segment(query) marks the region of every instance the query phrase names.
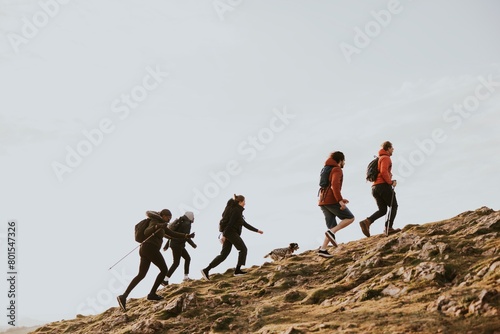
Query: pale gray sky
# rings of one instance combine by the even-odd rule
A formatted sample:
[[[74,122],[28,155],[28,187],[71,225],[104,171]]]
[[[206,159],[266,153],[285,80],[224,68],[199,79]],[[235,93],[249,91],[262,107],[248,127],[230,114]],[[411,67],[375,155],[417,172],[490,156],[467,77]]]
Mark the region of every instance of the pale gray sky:
[[[18,292],[19,318],[52,321],[102,311],[115,305],[115,296],[123,291],[138,269],[139,259],[136,251],[110,272],[106,269],[136,246],[132,230],[147,210],[171,209],[177,217],[185,206],[195,208],[196,251],[187,246],[192,258],[191,277],[200,278],[199,271],[221,250],[217,240],[217,223],[226,200],[235,192],[247,196],[246,217],[251,224],[265,231],[264,235],[243,231],[249,250],[248,266],[263,264],[263,256],[274,248],[298,241],[302,251],[319,247],[326,226],[316,202],[319,172],[329,152],[340,149],[347,155],[343,192],[357,221],[337,234],[340,243],[362,238],[358,222],[377,209],[364,178],[365,167],[384,140],[392,140],[396,149],[393,159],[395,173],[401,181],[397,189],[400,207],[396,226],[441,220],[484,205],[499,209],[494,192],[498,187],[498,115],[500,86],[498,1],[343,1],[147,1],[14,1],[0,0],[0,120],[1,192],[0,232],[6,233],[8,220],[17,219],[19,268]],[[131,298],[146,295],[158,270],[152,266],[147,277],[132,293]],[[223,272],[236,264],[236,251],[229,258],[212,272]],[[172,283],[182,280],[182,266],[175,272]],[[0,234],[1,248],[6,249],[5,237]],[[171,263],[171,252],[166,252],[167,265]],[[382,219],[373,227],[382,230]],[[1,291],[8,289],[3,281]]]

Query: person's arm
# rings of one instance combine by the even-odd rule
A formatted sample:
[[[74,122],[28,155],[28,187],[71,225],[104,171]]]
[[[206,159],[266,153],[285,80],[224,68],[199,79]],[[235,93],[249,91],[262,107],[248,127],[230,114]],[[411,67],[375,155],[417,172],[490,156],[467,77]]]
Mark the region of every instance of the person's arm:
[[[191,240],[193,239],[188,239],[187,242],[188,243],[194,248],[197,248],[197,245]]]
[[[166,238],[181,239],[189,239],[194,238],[195,234],[193,233],[189,234],[185,233],[181,233],[173,231],[168,228],[167,223],[163,223],[165,224],[161,224],[163,229],[165,232],[165,236]]]
[[[158,230],[158,223],[156,220],[152,219],[151,219],[148,226],[144,231],[144,235],[147,237],[149,237],[153,234]]]
[[[249,230],[254,232],[258,232],[259,230],[248,223],[244,220],[242,221],[244,221],[242,225]]]

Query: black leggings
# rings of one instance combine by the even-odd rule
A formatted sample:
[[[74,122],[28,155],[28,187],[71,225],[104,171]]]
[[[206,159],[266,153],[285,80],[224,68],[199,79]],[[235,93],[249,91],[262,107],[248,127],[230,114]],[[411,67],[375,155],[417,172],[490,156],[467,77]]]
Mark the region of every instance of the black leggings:
[[[391,207],[390,216],[385,223],[386,227],[392,228],[397,213],[398,205],[395,192],[391,185],[385,183],[383,184],[379,184],[372,187],[372,194],[376,201],[378,207],[378,211],[377,211],[368,218],[370,221],[372,223],[379,218],[383,216],[387,213],[387,208]],[[392,208],[391,206],[392,201]]]
[[[215,257],[211,263],[209,264],[208,269],[214,268],[224,261],[230,253],[233,245],[239,251],[238,260],[237,264],[236,269],[240,269],[240,267],[246,263],[247,252],[247,248],[245,244],[240,235],[235,232],[230,232],[225,235],[225,240],[223,244],[222,249],[219,255]]]
[[[171,277],[177,268],[179,266],[181,257],[185,259],[184,266],[184,274],[187,275],[189,274],[189,270],[191,258],[187,251],[184,247],[171,246],[173,258],[173,262],[171,266],[166,275],[166,276]]]
[[[141,245],[139,252],[141,258],[138,275],[132,279],[124,294],[126,298],[135,287],[146,275],[152,262],[155,265],[160,269],[160,273],[158,275],[150,292],[150,294],[155,294],[158,288],[162,282],[165,278],[168,268],[162,255],[157,247],[152,244],[146,242]]]

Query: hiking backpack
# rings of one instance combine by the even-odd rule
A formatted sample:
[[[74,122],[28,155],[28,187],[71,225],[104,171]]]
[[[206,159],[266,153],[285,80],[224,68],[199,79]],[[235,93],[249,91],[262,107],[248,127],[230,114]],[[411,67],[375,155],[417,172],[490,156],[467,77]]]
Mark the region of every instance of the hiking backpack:
[[[323,190],[329,187],[330,185],[330,175],[332,170],[334,166],[325,166],[321,169],[320,176],[320,180],[319,182],[320,190]]]
[[[139,242],[140,243],[144,242],[147,239],[144,233],[147,227],[149,226],[150,218],[146,218],[135,225],[135,241]]]
[[[171,230],[173,231],[177,231],[178,228],[183,219],[182,217],[176,219],[172,222],[168,223],[167,227]]]
[[[377,178],[379,173],[378,167],[379,157],[375,157],[368,165],[366,171],[366,180],[370,182],[372,182],[376,181]]]

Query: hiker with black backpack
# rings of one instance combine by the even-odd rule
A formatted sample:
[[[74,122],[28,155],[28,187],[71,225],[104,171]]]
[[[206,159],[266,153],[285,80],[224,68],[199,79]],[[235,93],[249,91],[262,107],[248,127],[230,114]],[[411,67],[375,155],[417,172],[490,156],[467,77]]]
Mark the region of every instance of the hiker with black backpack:
[[[228,201],[222,215],[219,228],[222,233],[221,241],[222,245],[222,249],[219,255],[215,257],[207,267],[201,270],[202,277],[209,281],[209,271],[217,266],[225,260],[230,253],[233,245],[239,252],[237,265],[234,272],[234,276],[239,276],[247,273],[240,268],[246,263],[247,252],[247,248],[241,237],[242,227],[244,227],[251,231],[263,234],[263,231],[260,230],[247,223],[244,218],[243,214],[245,203],[245,197],[241,195],[234,195],[234,197]]]
[[[169,247],[172,250],[173,262],[166,275],[165,279],[162,283],[162,285],[168,285],[168,282],[179,265],[181,257],[184,259],[184,282],[190,281],[189,274],[190,264],[191,258],[185,247],[187,241],[193,248],[197,248],[197,245],[190,239],[174,239],[168,240],[163,250],[166,251]],[[191,226],[194,221],[194,213],[189,211],[182,216],[173,221],[168,225],[171,230],[181,233],[189,234],[191,231]]]
[[[343,172],[342,170],[345,165],[345,157],[343,153],[339,151],[334,151],[326,161],[320,175],[319,205],[324,215],[326,224],[328,229],[325,233],[324,241],[317,253],[320,257],[330,258],[334,256],[328,252],[327,247],[330,242],[335,248],[337,245],[335,237],[335,233],[351,224],[355,219],[353,215],[346,205],[350,202],[342,196],[341,191],[343,180]],[[336,217],[342,220],[337,225]]]
[[[399,228],[395,229],[393,227],[394,221],[397,213],[398,205],[394,189],[397,185],[397,181],[392,179],[392,162],[391,157],[394,151],[394,147],[390,141],[385,141],[381,146],[383,147],[379,150],[376,177],[371,177],[367,174],[367,180],[373,182],[372,187],[372,195],[374,198],[379,209],[369,217],[363,220],[359,223],[363,234],[367,237],[370,237],[370,233],[369,228],[378,218],[383,217],[387,212],[389,206],[390,212],[385,223],[385,234],[388,235],[402,231]]]
[[[164,298],[155,293],[167,274],[168,268],[160,251],[164,237],[175,238],[185,240],[194,238],[194,233],[188,234],[171,231],[168,227],[168,223],[172,217],[171,213],[168,209],[164,209],[160,212],[150,211],[146,212],[148,222],[143,232],[145,240],[141,242],[139,253],[140,257],[140,261],[139,272],[137,276],[133,278],[126,290],[123,294],[117,297],[121,310],[126,311],[126,300],[129,294],[146,275],[149,269],[151,263],[157,266],[160,270],[151,290],[146,299],[156,301]],[[138,239],[136,230],[136,240],[142,240],[142,238]]]

